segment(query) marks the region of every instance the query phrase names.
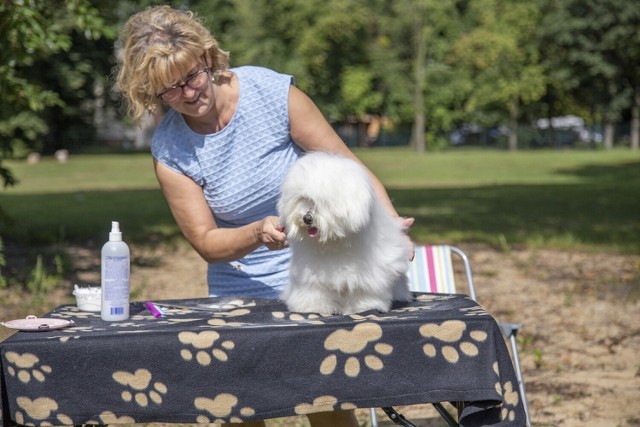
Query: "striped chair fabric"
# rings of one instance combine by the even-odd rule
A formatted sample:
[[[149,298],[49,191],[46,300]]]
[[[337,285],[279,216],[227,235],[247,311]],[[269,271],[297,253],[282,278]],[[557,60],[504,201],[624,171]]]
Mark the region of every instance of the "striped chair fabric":
[[[456,287],[452,256],[454,254],[460,257],[464,264],[466,277],[468,294],[473,300],[477,301],[473,281],[470,264],[467,257],[464,252],[455,246],[444,245],[415,246],[415,257],[409,268],[408,274],[410,290],[417,292],[440,293],[452,294],[456,292]]]
[[[446,245],[440,245],[436,246],[417,246],[414,260],[410,263],[410,267],[408,273],[410,290],[418,292],[437,293],[445,293],[452,294],[456,292],[455,278],[453,272],[450,247]]]

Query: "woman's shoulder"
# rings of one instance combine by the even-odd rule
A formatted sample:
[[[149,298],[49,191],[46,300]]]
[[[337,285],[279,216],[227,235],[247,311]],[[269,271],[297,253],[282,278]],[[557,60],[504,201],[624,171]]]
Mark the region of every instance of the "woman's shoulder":
[[[164,113],[161,120],[154,133],[153,142],[164,142],[164,140],[173,138],[173,133],[177,132],[182,133],[184,126],[184,121],[181,116],[173,109],[169,108]]]
[[[238,78],[242,82],[250,81],[258,83],[268,81],[280,81],[288,83],[293,82],[293,77],[290,75],[278,72],[269,68],[257,66],[247,66],[243,66],[230,69]]]
[[[161,155],[161,153],[168,156],[175,155],[176,151],[183,150],[190,145],[184,143],[190,133],[188,127],[186,127],[184,120],[181,115],[172,109],[168,109],[154,132],[151,143],[151,150],[153,155]]]
[[[160,123],[154,132],[150,148],[152,156],[158,161],[176,172],[192,177],[196,182],[200,183],[200,169],[195,154],[196,147],[203,145],[204,137],[199,136],[190,130],[179,113],[170,108],[165,114]]]

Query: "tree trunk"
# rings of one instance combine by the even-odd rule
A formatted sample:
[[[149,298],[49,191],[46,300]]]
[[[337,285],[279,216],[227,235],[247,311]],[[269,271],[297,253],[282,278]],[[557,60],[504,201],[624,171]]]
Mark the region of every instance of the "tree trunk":
[[[414,119],[414,127],[413,131],[414,137],[414,143],[417,151],[421,154],[425,152],[425,126],[424,113],[423,108],[416,108],[416,111]]]
[[[632,114],[631,123],[630,146],[631,150],[637,151],[640,147],[640,87],[635,90],[634,103],[631,110]]]
[[[548,139],[550,147],[555,148],[557,145],[557,141],[555,129],[553,125],[552,118],[551,114],[549,114],[547,118],[548,120]]]
[[[509,126],[508,147],[510,151],[517,151],[518,149],[518,102],[517,98],[513,98],[509,104]]]
[[[614,141],[614,123],[607,119],[604,129],[604,145],[605,149],[609,150],[613,149]]]
[[[413,138],[416,149],[421,154],[425,152],[425,128],[424,105],[424,87],[426,44],[425,46],[424,27],[424,21],[421,13],[416,20],[414,35],[416,39],[415,66],[414,70],[415,74],[414,107],[414,119]]]

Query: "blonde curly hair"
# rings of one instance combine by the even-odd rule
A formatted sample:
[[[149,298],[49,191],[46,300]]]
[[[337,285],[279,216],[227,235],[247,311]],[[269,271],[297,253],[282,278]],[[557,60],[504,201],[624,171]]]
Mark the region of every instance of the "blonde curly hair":
[[[192,12],[175,10],[168,6],[155,6],[133,15],[122,28],[120,38],[123,50],[118,69],[116,85],[128,102],[127,111],[134,122],[139,122],[145,111],[155,111],[159,104],[157,93],[174,84],[176,75],[185,75],[190,71],[195,62],[203,59],[213,73],[227,69],[229,65],[229,53],[220,49],[216,40]]]

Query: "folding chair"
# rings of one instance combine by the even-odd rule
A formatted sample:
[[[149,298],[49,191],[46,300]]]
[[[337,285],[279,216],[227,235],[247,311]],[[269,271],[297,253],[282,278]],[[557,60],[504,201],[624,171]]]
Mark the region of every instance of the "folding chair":
[[[440,293],[456,293],[456,289],[453,265],[453,253],[460,257],[464,265],[467,285],[470,297],[477,302],[469,260],[463,251],[456,247],[447,245],[433,245],[431,246],[416,246],[414,260],[410,265],[408,273],[410,290],[417,292]],[[517,323],[498,323],[505,338],[509,340],[520,393],[524,405],[527,427],[531,426],[524,384],[520,368],[516,337],[521,325]],[[392,421],[399,425],[414,426],[391,408],[382,408]],[[459,425],[440,403],[433,403],[434,407],[450,426],[454,427]],[[377,427],[375,409],[371,408],[371,415],[372,427]]]

